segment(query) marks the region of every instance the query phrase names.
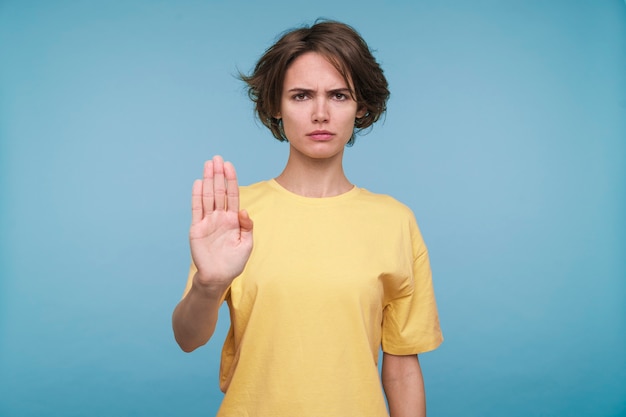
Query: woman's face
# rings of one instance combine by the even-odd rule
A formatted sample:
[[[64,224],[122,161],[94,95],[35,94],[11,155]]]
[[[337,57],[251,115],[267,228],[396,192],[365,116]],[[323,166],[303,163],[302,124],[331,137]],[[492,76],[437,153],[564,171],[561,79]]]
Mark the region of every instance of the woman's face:
[[[342,157],[344,148],[353,133],[355,118],[363,115],[366,110],[358,110],[356,102],[351,98],[350,89],[343,77],[328,60],[318,53],[308,52],[296,58],[286,72],[281,101],[281,109],[278,117],[282,119],[284,132],[290,143],[292,153],[311,159],[329,159]]]

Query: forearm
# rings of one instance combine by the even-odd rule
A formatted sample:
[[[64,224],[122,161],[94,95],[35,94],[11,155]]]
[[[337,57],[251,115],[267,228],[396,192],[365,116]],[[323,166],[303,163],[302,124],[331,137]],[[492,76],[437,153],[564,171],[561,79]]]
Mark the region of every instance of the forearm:
[[[175,339],[184,352],[190,352],[207,343],[210,338],[213,334],[216,326],[220,304],[223,294],[226,289],[220,286],[208,287],[201,286],[194,283],[188,293],[179,303],[173,312],[172,322]]]
[[[384,353],[383,357],[382,376],[382,381],[389,407],[390,417],[426,417],[426,412],[424,384],[421,369],[417,355],[401,356],[397,356]]]

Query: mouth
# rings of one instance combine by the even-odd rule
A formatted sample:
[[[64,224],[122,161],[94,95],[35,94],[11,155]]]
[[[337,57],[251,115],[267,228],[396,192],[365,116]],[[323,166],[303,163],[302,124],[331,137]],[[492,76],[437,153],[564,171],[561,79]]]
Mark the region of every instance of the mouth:
[[[319,141],[327,141],[331,139],[334,135],[334,134],[328,131],[322,130],[317,130],[307,134],[307,136],[314,140]]]

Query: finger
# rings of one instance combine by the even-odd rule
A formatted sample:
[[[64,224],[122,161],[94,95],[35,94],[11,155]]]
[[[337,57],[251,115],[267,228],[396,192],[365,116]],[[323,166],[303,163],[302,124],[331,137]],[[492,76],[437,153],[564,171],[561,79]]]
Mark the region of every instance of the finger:
[[[212,161],[206,161],[204,167],[204,171],[202,185],[202,199],[203,215],[210,213],[214,210],[214,196],[213,183],[214,169]]]
[[[244,208],[243,210],[239,211],[238,215],[241,231],[243,233],[251,233],[253,228],[253,222],[248,213]]]
[[[196,224],[202,220],[203,213],[202,190],[202,180],[195,180],[193,184],[192,193],[192,224]]]
[[[224,175],[224,165],[223,160],[221,156],[218,155],[213,157],[213,189],[214,197],[215,205],[214,203],[215,210],[225,210],[225,197],[226,189]]]
[[[227,210],[233,212],[239,212],[239,191],[235,168],[230,162],[224,162],[224,171],[226,182],[227,204]]]

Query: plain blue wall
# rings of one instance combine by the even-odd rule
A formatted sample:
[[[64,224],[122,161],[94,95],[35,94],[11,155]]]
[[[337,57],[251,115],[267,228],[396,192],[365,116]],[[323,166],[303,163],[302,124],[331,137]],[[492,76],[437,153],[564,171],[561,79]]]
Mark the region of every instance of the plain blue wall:
[[[185,354],[174,345],[169,317],[183,290],[189,261],[187,238],[191,184],[207,158],[219,152],[236,164],[243,184],[274,177],[281,169],[288,151],[255,121],[241,83],[234,76],[239,68],[246,72],[278,33],[321,16],[343,20],[360,30],[385,68],[392,93],[387,118],[346,152],[346,167],[352,181],[373,191],[391,194],[413,208],[430,249],[445,341],[440,349],[422,356],[430,417],[626,416],[626,4],[619,0],[485,1],[328,1],[307,2],[145,1],[93,2],[0,0],[0,344],[0,416],[213,416],[221,397],[217,385],[218,357],[228,320],[221,321],[216,339],[192,354]]]

